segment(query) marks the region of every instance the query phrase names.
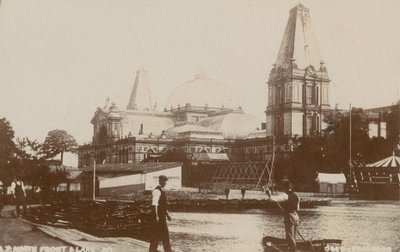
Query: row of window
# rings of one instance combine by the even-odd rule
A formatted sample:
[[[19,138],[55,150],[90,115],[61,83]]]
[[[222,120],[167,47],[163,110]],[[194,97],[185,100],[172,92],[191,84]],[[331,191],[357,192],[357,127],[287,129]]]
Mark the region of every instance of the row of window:
[[[249,147],[245,148],[245,154],[259,153],[264,152],[270,151],[271,147],[263,146],[258,146],[256,147]]]
[[[95,153],[89,152],[83,154],[83,164],[88,167],[91,163],[91,157],[94,155],[95,157],[96,163],[100,164],[105,163],[128,163],[128,160],[132,159],[133,153],[129,153],[134,148],[130,147],[128,148],[114,149],[110,149],[99,151]],[[222,151],[222,148],[218,148],[212,149],[209,147],[184,147],[178,148],[174,147],[170,147],[169,150],[173,152],[178,152],[176,151],[183,150],[193,152],[213,152],[217,153]],[[142,153],[146,155],[145,153],[157,153],[158,147],[137,147],[138,152]]]
[[[301,90],[301,85],[297,83],[293,84],[294,85],[288,84],[284,85],[284,90],[283,86],[269,87],[268,102],[269,105],[277,105],[292,101],[297,102],[303,102],[309,105],[320,105],[320,100],[321,92],[322,91],[322,97],[323,103],[328,104],[328,87],[324,86],[322,90],[320,88],[320,86],[314,85],[307,85],[305,89]],[[305,97],[304,101],[301,100],[301,97]]]
[[[104,151],[101,151],[95,155],[95,159],[97,164],[112,163],[128,163],[129,158],[129,154],[127,149],[123,150],[120,150],[118,154],[108,154]],[[82,159],[84,165],[87,166],[91,165],[91,156],[89,153],[85,153],[83,157],[83,161]]]
[[[317,115],[312,115],[308,116],[303,116],[303,130],[306,135],[311,135],[315,133],[320,131],[321,127],[321,123],[320,121],[321,117]],[[274,132],[275,136],[281,136],[285,135],[285,132],[290,134],[290,126],[291,122],[289,119],[286,123],[283,116],[277,116],[274,121]]]

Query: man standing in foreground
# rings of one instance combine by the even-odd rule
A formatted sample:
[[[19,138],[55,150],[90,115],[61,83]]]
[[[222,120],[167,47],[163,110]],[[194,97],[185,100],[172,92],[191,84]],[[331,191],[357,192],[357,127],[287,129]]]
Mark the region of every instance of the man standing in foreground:
[[[11,189],[15,203],[16,207],[16,214],[17,218],[20,217],[20,205],[24,206],[23,207],[23,216],[27,215],[26,214],[26,194],[24,184],[22,180],[18,177],[14,177],[14,179],[12,183],[11,184]]]
[[[169,232],[166,220],[170,221],[171,219],[168,212],[167,207],[167,199],[165,191],[165,186],[168,179],[165,175],[159,175],[159,185],[153,190],[152,195],[152,205],[156,222],[150,242],[150,246],[149,251],[153,252],[157,251],[158,246],[158,242],[161,240],[163,243],[163,247],[165,252],[170,252],[171,250],[170,240],[169,236]]]
[[[292,189],[291,185],[289,181],[283,183],[283,188],[288,196],[288,199],[282,204],[284,213],[284,221],[285,225],[286,239],[288,243],[290,252],[291,251],[296,251],[296,241],[295,243],[296,237],[297,227],[299,222],[299,218],[297,212],[299,209],[300,199],[297,194],[292,191]]]

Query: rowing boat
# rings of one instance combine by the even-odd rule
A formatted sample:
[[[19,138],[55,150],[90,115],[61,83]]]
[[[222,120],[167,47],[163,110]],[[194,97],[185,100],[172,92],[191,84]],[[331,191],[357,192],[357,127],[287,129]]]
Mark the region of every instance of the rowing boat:
[[[300,252],[313,251],[317,252],[322,251],[335,251],[341,246],[342,240],[338,239],[319,239],[321,240],[298,241],[296,243],[297,251]],[[265,252],[274,251],[288,251],[288,245],[286,239],[269,236],[265,236],[262,240],[262,244]]]

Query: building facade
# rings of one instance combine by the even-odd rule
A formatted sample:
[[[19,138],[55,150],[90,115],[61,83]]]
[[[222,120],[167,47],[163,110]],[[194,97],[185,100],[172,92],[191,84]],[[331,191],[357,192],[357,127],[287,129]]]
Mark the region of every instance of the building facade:
[[[268,105],[266,111],[266,135],[281,140],[310,135],[320,132],[323,127],[324,112],[330,111],[329,98],[329,80],[328,72],[320,55],[318,47],[312,28],[310,18],[309,9],[300,4],[291,9],[286,28],[276,61],[270,73],[268,82]]]
[[[321,57],[311,24],[309,9],[300,4],[291,10],[276,61],[269,75],[268,84],[268,101],[266,101],[266,122],[262,122],[253,116],[245,113],[235,92],[226,85],[201,73],[191,80],[181,85],[171,93],[165,106],[161,108],[152,101],[147,71],[143,70],[137,72],[130,98],[126,107],[122,109],[113,103],[97,109],[91,121],[93,128],[92,142],[79,148],[79,168],[91,167],[96,163],[102,165],[104,169],[120,164],[137,164],[149,162],[174,162],[178,161],[183,163],[182,172],[187,172],[188,165],[205,164],[214,164],[220,162],[260,162],[261,164],[243,166],[237,163],[234,170],[238,174],[248,170],[252,175],[245,177],[249,181],[256,181],[260,174],[265,174],[265,164],[271,168],[272,153],[276,153],[275,162],[280,158],[285,159],[301,137],[311,136],[320,133],[324,128],[324,116],[331,111],[329,100],[329,92],[330,80],[327,69]],[[400,102],[396,105],[365,110],[369,119],[371,136],[397,139],[400,133],[399,127],[400,107]],[[219,180],[224,180],[231,170],[229,165],[224,164],[221,170]],[[185,186],[185,174],[181,180]]]
[[[194,153],[219,153],[224,154],[238,152],[233,150],[235,141],[239,139],[244,139],[252,135],[261,135],[265,138],[265,131],[261,130],[262,125],[261,121],[253,116],[245,113],[241,106],[237,94],[226,85],[210,78],[203,73],[196,76],[194,80],[189,81],[181,85],[171,93],[164,110],[160,111],[152,103],[147,74],[146,70],[138,70],[130,98],[126,109],[121,109],[114,103],[97,109],[91,121],[93,128],[93,134],[92,143],[79,147],[79,167],[93,166],[94,162],[101,164],[138,163],[156,161],[188,161],[192,159]]]
[[[293,149],[293,138],[310,135],[321,131],[324,112],[329,110],[329,78],[327,70],[321,58],[311,25],[309,9],[300,4],[291,10],[277,59],[270,73],[268,82],[268,102],[266,112],[266,123],[262,122],[253,116],[245,113],[239,101],[238,95],[226,85],[201,73],[192,80],[181,85],[171,93],[165,106],[162,110],[152,101],[147,71],[138,70],[130,97],[126,109],[121,109],[113,103],[97,109],[91,121],[93,128],[92,142],[79,148],[79,168],[91,167],[95,163],[111,167],[119,163],[135,164],[144,162],[161,161],[172,162],[179,161],[187,164],[202,163],[202,157],[233,162],[269,162],[273,152],[287,152]],[[199,153],[209,153],[213,155],[199,155]],[[276,146],[273,139],[280,140]],[[263,168],[256,168],[264,174]]]

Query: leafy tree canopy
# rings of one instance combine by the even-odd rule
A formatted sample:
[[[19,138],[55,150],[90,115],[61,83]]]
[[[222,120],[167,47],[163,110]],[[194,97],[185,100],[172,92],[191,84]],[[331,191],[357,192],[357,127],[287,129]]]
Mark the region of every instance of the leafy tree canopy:
[[[286,173],[294,183],[303,183],[308,184],[312,183],[316,176],[317,172],[323,172],[334,173],[343,172],[348,175],[349,171],[350,149],[350,117],[349,112],[345,113],[335,110],[325,116],[326,129],[319,135],[308,136],[301,138],[297,147],[290,155],[290,164],[285,166],[289,168]],[[369,138],[368,131],[369,119],[362,109],[353,108],[351,115],[351,154],[352,160],[358,163],[370,163],[383,158],[390,154],[393,150],[393,138],[385,139],[381,137]]]
[[[58,155],[59,154],[61,154],[61,165],[63,162],[63,156],[64,152],[68,152],[75,153],[78,145],[76,141],[73,136],[69,135],[65,130],[61,130],[57,129],[49,132],[48,133],[43,145],[43,149],[44,153],[48,158],[52,158]]]
[[[16,148],[15,144],[13,141],[14,136],[14,132],[10,124],[6,119],[7,118],[0,118],[0,180],[7,180],[11,175],[12,177],[12,167],[13,165],[11,161],[12,161],[14,154],[15,156]]]
[[[61,169],[50,169],[50,162],[49,158],[65,151],[73,151],[76,145],[76,141],[64,131],[51,131],[46,139],[46,145],[37,141],[24,137],[14,139],[14,132],[10,124],[5,118],[0,118],[0,179],[4,185],[9,185],[15,176],[21,176],[25,183],[31,185],[34,192],[38,187],[43,191],[43,196],[50,195],[51,189],[66,180],[66,172]],[[58,151],[55,147],[59,147]]]

